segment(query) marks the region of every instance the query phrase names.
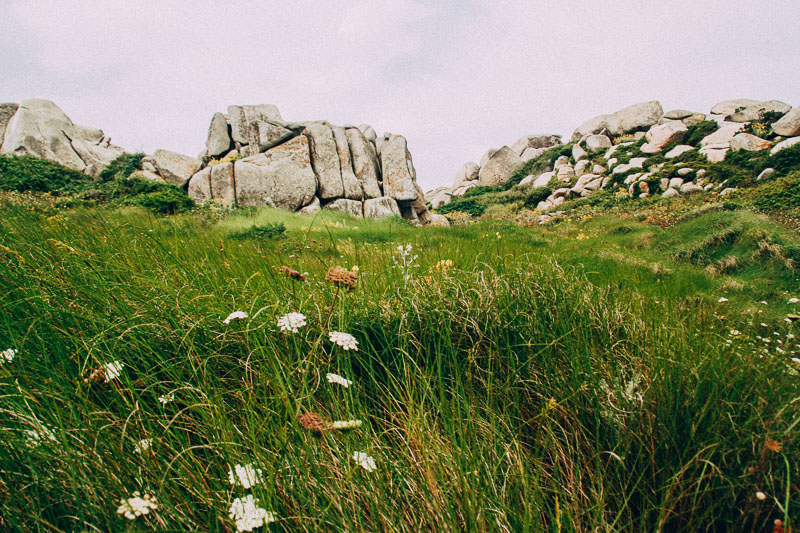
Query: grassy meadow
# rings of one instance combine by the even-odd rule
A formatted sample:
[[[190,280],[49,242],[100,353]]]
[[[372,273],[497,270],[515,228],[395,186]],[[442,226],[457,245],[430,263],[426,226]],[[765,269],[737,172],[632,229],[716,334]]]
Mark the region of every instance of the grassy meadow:
[[[491,219],[452,228],[415,228],[400,220],[361,221],[328,211],[315,217],[258,209],[161,217],[137,207],[56,209],[46,204],[5,201],[0,222],[0,350],[17,350],[0,361],[0,531],[240,531],[231,506],[251,494],[261,511],[259,531],[665,531],[771,531],[777,518],[788,531],[800,521],[800,361],[796,346],[800,241],[796,232],[748,209],[701,206],[662,226],[630,217],[587,215],[536,228]],[[145,515],[125,517],[124,501],[137,493],[153,502]],[[336,265],[358,275],[354,290],[325,276]],[[300,312],[306,320],[295,332],[280,330],[279,319]],[[354,351],[331,341],[330,332],[350,333],[359,344]],[[304,281],[286,276],[281,266],[293,268]],[[223,321],[236,310],[248,317]]]

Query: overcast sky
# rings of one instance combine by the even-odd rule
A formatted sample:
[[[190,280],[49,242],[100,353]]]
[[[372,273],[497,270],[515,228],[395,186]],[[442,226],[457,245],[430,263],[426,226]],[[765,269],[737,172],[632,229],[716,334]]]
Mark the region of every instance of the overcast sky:
[[[196,156],[204,147],[210,116],[232,104],[273,103],[289,121],[326,119],[337,125],[369,123],[380,133],[402,133],[408,140],[422,189],[449,184],[465,161],[477,161],[488,148],[501,146],[533,132],[568,135],[584,120],[642,101],[658,99],[666,110],[677,108],[706,112],[718,101],[735,98],[777,99],[800,106],[800,2],[796,0],[659,0],[581,0],[535,1],[473,0],[422,2],[411,0],[285,1],[127,0],[0,0],[0,101],[18,102],[33,97],[53,100],[77,123],[101,128],[126,150],[152,153],[158,147]]]

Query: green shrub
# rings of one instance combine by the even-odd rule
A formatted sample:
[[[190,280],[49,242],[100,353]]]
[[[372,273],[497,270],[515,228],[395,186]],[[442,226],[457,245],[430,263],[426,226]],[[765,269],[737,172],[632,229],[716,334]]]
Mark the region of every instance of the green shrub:
[[[698,146],[701,140],[719,129],[717,122],[710,120],[706,120],[692,125],[688,127],[688,130],[684,138],[683,144],[694,146]]]
[[[800,170],[800,143],[784,149],[775,154],[764,161],[764,169],[768,166],[774,168],[777,176],[781,176],[793,171]]]
[[[142,159],[146,156],[142,153],[131,154],[125,153],[111,161],[107,167],[100,172],[100,181],[105,182],[115,179],[124,179],[129,177],[134,172],[141,169]]]
[[[0,156],[0,189],[20,192],[31,191],[58,194],[91,186],[93,181],[90,177],[80,172],[62,166],[54,162],[30,156]]]
[[[547,167],[551,168],[555,160],[562,155],[571,155],[572,147],[575,143],[569,143],[566,145],[562,145],[550,148],[541,153],[539,156],[526,162],[522,167],[515,171],[502,187],[506,190],[510,189],[521,181],[528,175],[538,175],[546,171]]]
[[[471,188],[467,190],[463,196],[465,198],[473,197],[481,195],[485,193],[493,192],[497,192],[502,191],[507,189],[502,186],[477,186]]]
[[[455,201],[440,207],[437,211],[440,214],[445,214],[457,211],[467,213],[474,217],[481,216],[487,207],[472,197],[471,199],[464,199]]]
[[[285,225],[282,223],[270,223],[263,225],[254,225],[242,231],[231,234],[231,238],[239,240],[250,239],[275,240],[285,237],[286,229]]]
[[[784,177],[778,178],[758,187],[753,194],[753,204],[760,209],[767,210],[771,210],[800,207],[800,171],[795,171]]]
[[[543,186],[535,189],[528,194],[524,201],[525,207],[531,209],[535,209],[539,202],[543,201],[552,194],[553,190],[550,186]]]
[[[172,186],[167,186],[159,190],[134,196],[129,202],[146,208],[158,214],[174,214],[184,212],[194,207],[194,202],[181,190]]]

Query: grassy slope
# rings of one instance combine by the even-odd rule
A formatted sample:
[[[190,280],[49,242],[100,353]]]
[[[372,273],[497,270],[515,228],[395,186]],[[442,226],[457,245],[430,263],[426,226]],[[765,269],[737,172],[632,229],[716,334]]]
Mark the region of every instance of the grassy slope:
[[[272,530],[603,531],[762,530],[776,518],[798,520],[795,483],[799,474],[797,377],[788,358],[797,354],[785,318],[797,275],[786,260],[800,239],[749,211],[712,211],[691,216],[667,230],[611,216],[532,229],[492,220],[453,229],[416,229],[398,221],[356,221],[334,212],[312,218],[263,209],[216,219],[207,214],[158,219],[138,210],[77,210],[65,213],[8,205],[0,222],[0,346],[20,349],[12,364],[0,365],[0,528],[11,530],[233,530],[227,511],[232,499],[251,492],[279,518]],[[276,318],[295,309],[291,281],[275,272],[283,263],[309,274],[309,282],[296,285],[297,307],[310,322],[297,336],[279,333]],[[318,436],[300,427],[295,417],[310,410],[338,419],[364,419],[361,429]],[[115,513],[118,499],[136,490],[152,491],[159,499],[159,510],[130,524]],[[227,465],[251,462],[263,468],[266,482],[248,491],[228,484]],[[358,290],[339,294],[323,279],[328,266],[361,267]],[[113,359],[126,364],[120,380],[109,385],[83,383],[81,375]],[[233,239],[249,226],[284,222],[289,236],[278,240]],[[409,282],[392,264],[399,244],[411,244],[416,258]],[[328,330],[351,332],[360,343],[358,352],[344,352],[327,341]],[[30,447],[23,431],[51,427],[57,440]],[[375,456],[377,471],[367,474],[349,458],[355,450]],[[349,390],[328,384],[324,373],[334,371],[356,382]],[[705,268],[732,254],[739,258],[735,268],[713,272]],[[239,308],[251,318],[225,326],[220,320]],[[155,439],[150,455],[132,452],[142,438]],[[446,273],[430,269],[442,258],[455,262]],[[766,438],[781,442],[782,452],[764,451]],[[175,401],[162,406],[156,398],[174,392]],[[764,239],[774,246],[766,253],[757,250]]]

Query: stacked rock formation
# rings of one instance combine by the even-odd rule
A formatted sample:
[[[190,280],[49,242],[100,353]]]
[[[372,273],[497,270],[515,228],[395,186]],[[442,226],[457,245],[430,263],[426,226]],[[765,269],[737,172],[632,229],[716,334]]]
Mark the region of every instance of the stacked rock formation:
[[[24,156],[33,156],[54,161],[74,170],[96,177],[109,162],[123,153],[123,149],[112,144],[107,136],[99,129],[74,124],[64,112],[51,101],[39,99],[30,99],[19,104],[13,103],[0,103],[0,153]]]
[[[586,197],[602,189],[624,185],[629,195],[643,197],[659,192],[666,197],[718,188],[724,194],[733,190],[721,184],[707,183],[704,178],[705,171],[681,162],[674,163],[674,175],[664,176],[665,162],[645,167],[647,157],[661,153],[668,162],[690,151],[696,151],[711,163],[722,162],[729,151],[760,151],[769,149],[771,155],[800,142],[800,106],[795,108],[776,100],[735,99],[721,102],[713,106],[708,114],[682,110],[664,112],[659,102],[651,101],[632,105],[614,113],[597,116],[580,125],[572,134],[569,155],[561,155],[539,174],[526,176],[519,184],[520,188],[536,189],[550,185],[553,192],[538,204],[538,209],[549,210],[574,197]],[[538,156],[547,148],[561,145],[559,136],[534,136],[522,137],[510,149],[490,150],[484,155],[480,166],[470,162],[459,170],[451,188],[440,188],[428,193],[427,197],[435,209],[478,185],[497,185],[505,182],[526,161]],[[704,121],[716,121],[718,128],[693,145],[682,144],[690,126]],[[763,122],[769,114],[782,116],[771,125],[769,139],[743,131],[752,122]],[[765,179],[770,173],[768,168],[756,179]]]
[[[189,196],[199,204],[210,201],[243,206],[270,206],[307,213],[323,208],[342,211],[358,217],[402,216],[419,224],[428,224],[439,218],[428,211],[423,194],[416,182],[416,172],[404,136],[387,134],[379,138],[371,126],[335,126],[325,121],[299,122],[285,122],[274,105],[229,106],[227,115],[218,112],[212,117],[205,150],[200,159],[188,159],[180,164],[183,171],[170,181],[180,186],[187,182]],[[152,158],[158,174],[165,177],[157,162],[170,154],[156,152]]]

